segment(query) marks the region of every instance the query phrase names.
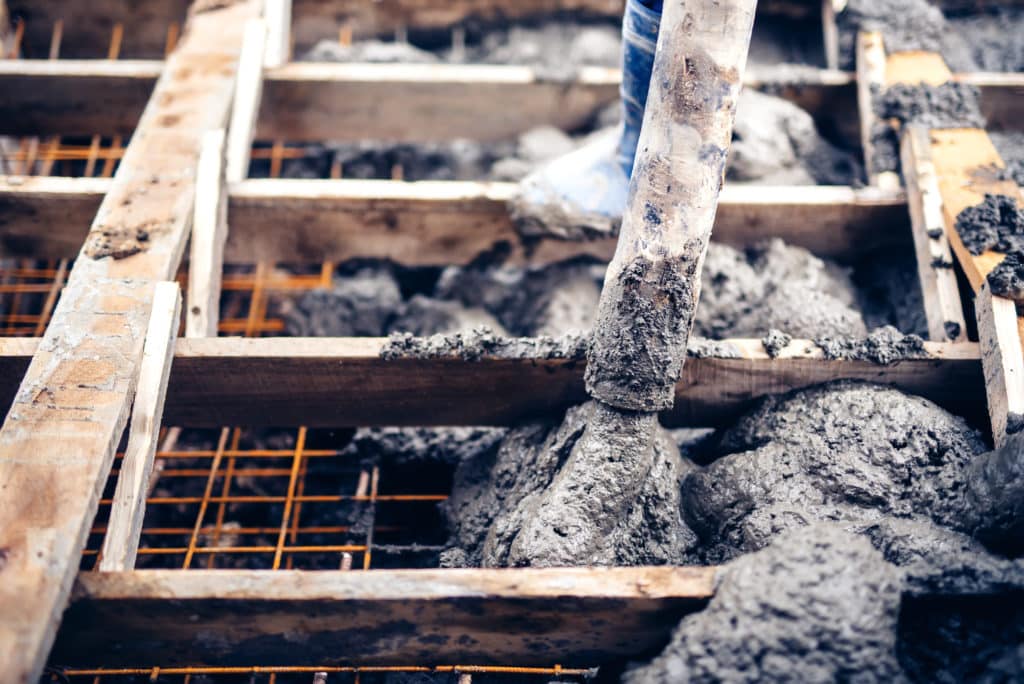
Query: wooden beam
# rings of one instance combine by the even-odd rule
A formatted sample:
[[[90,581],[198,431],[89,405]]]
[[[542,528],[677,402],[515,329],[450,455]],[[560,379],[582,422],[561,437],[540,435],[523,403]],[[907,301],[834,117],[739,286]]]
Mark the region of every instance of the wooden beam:
[[[128,441],[120,467],[100,559],[99,570],[103,572],[129,571],[134,568],[145,511],[146,497],[157,444],[176,338],[180,321],[181,305],[180,288],[176,282],[165,281],[157,284],[154,292],[152,313],[146,333],[143,355],[133,409]]]
[[[225,129],[216,129],[207,132],[203,139],[196,179],[197,186],[193,224],[190,246],[190,258],[186,321],[186,337],[216,337],[218,328],[223,262],[224,246],[227,236],[227,200],[224,173]]]
[[[965,318],[943,214],[943,205],[934,164],[931,157],[931,144],[927,129],[914,125],[905,127],[902,136],[902,168],[908,197],[917,268],[930,340],[966,341]]]
[[[1006,439],[1009,426],[1012,432],[1020,431],[1024,418],[1024,355],[1019,328],[1019,320],[1014,302],[1000,297],[993,297],[987,283],[981,289],[976,299],[976,312],[989,412],[995,445],[1000,448]]]
[[[509,218],[506,203],[517,187],[509,183],[262,179],[245,181],[231,187],[229,215],[232,230],[227,243],[225,259],[234,264],[260,261],[297,262],[325,259],[339,261],[355,257],[384,257],[410,266],[464,263],[501,243],[509,243],[525,262],[545,263],[584,253],[607,259],[615,248],[612,240],[584,243],[547,240],[524,250]],[[723,190],[715,230],[715,240],[744,247],[767,237],[777,237],[821,255],[849,261],[872,249],[910,241],[904,194],[836,186],[775,187],[728,184]],[[0,247],[6,254],[52,258],[73,257],[82,241],[85,223],[94,213],[109,183],[101,179],[26,178],[0,179]]]
[[[290,60],[291,52],[291,28],[292,0],[264,0],[264,8],[263,12],[267,27],[267,38],[264,56],[264,68],[273,68],[282,66]]]
[[[356,132],[365,130],[366,136],[410,140],[481,136],[509,137],[546,122],[571,129],[589,120],[597,108],[616,100],[620,77],[618,69],[588,68],[569,83],[546,82],[530,67],[491,65],[418,65],[309,63],[296,62],[266,72],[266,91],[256,137],[293,140],[360,139]],[[158,62],[108,62],[101,60],[61,60],[48,64],[35,60],[0,60],[0,87],[6,96],[0,100],[0,134],[41,135],[131,134],[161,66]],[[792,77],[767,71],[762,77],[754,73],[745,81],[748,86],[771,89],[808,110],[820,121],[831,122],[843,130],[857,126],[848,106],[854,100],[850,75],[829,71],[793,82]],[[403,115],[403,108],[379,121],[381,105],[401,104],[412,96],[416,107]],[[498,132],[490,132],[481,118],[493,118]],[[446,118],[457,102],[458,120]],[[1011,98],[1002,103],[1016,110],[1017,104]],[[306,112],[293,111],[301,105]]]
[[[5,549],[0,578],[0,669],[10,681],[35,682],[40,676],[84,548],[116,448],[126,423],[142,355],[143,332],[149,319],[155,282],[175,276],[191,223],[195,170],[202,132],[225,123],[241,38],[240,26],[253,14],[255,2],[244,0],[194,13],[156,88],[102,204],[40,346],[26,374],[0,432],[0,548]],[[112,248],[124,259],[98,258]]]
[[[133,648],[120,652],[119,665],[293,665],[297,638],[301,638],[302,660],[318,664],[410,665],[419,663],[500,664],[588,667],[661,647],[682,616],[702,607],[712,595],[715,568],[574,568],[570,569],[320,571],[138,571],[130,573],[81,573],[52,662],[78,666],[102,664],[114,643],[131,643]]]
[[[961,240],[955,227],[956,219],[963,210],[982,203],[986,194],[1002,194],[1017,198],[1019,205],[1024,206],[1024,198],[1013,180],[998,180],[996,172],[1005,165],[986,132],[980,129],[931,130],[931,153],[934,161],[944,208],[944,216],[951,245],[975,293],[979,291],[987,276],[1003,259],[1004,255],[990,250],[978,256],[972,255]]]
[[[840,69],[839,58],[839,32],[835,16],[845,8],[846,0],[821,0],[822,31],[826,66],[829,70],[836,70]]]
[[[385,338],[209,338],[178,341],[163,424],[209,427],[264,424],[327,427],[377,425],[513,425],[534,417],[549,417],[586,398],[583,383],[583,360],[568,358],[502,358],[487,355],[470,363],[453,354],[439,358],[381,360]],[[677,391],[675,409],[662,417],[671,426],[724,425],[759,397],[845,377],[892,385],[933,400],[957,413],[985,422],[980,400],[984,392],[978,345],[970,343],[926,343],[928,356],[887,365],[867,361],[827,360],[812,342],[796,340],[775,360],[767,356],[759,340],[728,340],[734,358],[692,357],[687,361]],[[13,381],[29,362],[32,343],[0,339],[0,368],[10,369],[0,380],[0,401],[10,397]],[[359,402],[339,402],[336,397],[359,392]]]
[[[241,181],[247,177],[256,119],[262,97],[263,83],[263,63],[266,46],[267,28],[264,19],[250,19],[246,24],[227,136],[225,171],[227,181],[231,183]]]
[[[265,95],[255,137],[263,140],[282,139],[293,141],[358,138],[357,132],[366,131],[366,136],[415,141],[459,137],[507,137],[544,123],[573,128],[587,122],[597,108],[616,100],[620,76],[617,69],[586,68],[569,84],[546,82],[528,67],[488,65],[422,65],[306,63],[296,62],[266,72]],[[0,60],[0,135],[131,135],[162,65],[157,61],[59,60]],[[794,81],[793,76],[768,69],[750,69],[745,85],[776,92],[810,112],[820,124],[832,127],[853,138],[858,132],[854,78],[849,73],[825,71]],[[1020,130],[1024,124],[1021,114],[1024,74],[961,74],[954,78],[977,85],[982,91],[982,110],[993,128]],[[408,97],[416,105],[407,114],[392,112],[380,120],[378,106],[404,102]],[[487,118],[494,118],[495,133],[484,125]],[[457,119],[445,118],[455,103]]]
[[[898,189],[901,185],[899,176],[895,171],[876,171],[876,156],[873,136],[876,126],[880,123],[874,109],[874,94],[885,87],[887,80],[887,65],[882,33],[874,31],[862,31],[857,34],[856,45],[856,54],[858,109],[860,121],[861,143],[864,154],[865,167],[870,185],[888,190]]]

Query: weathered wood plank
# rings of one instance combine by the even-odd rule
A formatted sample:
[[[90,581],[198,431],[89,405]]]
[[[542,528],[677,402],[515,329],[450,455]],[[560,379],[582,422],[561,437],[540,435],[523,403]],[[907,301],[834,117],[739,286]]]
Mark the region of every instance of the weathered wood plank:
[[[158,439],[175,343],[179,326],[181,307],[180,289],[177,283],[165,281],[156,285],[153,300],[152,314],[147,329],[135,400],[133,405],[129,438],[121,464],[101,553],[99,570],[105,572],[126,571],[134,568],[145,511],[146,497]]]
[[[313,140],[342,139],[364,130],[368,137],[396,136],[400,140],[464,137],[485,126],[478,119],[497,116],[501,134],[514,135],[542,122],[573,127],[587,120],[596,108],[615,101],[620,77],[617,69],[586,69],[570,84],[543,82],[531,68],[510,66],[420,65],[292,63],[266,71],[266,91],[257,131],[259,139]],[[160,69],[158,61],[58,60],[0,60],[0,135],[130,135],[137,122]],[[855,85],[852,75],[828,70],[794,80],[793,76],[767,69],[751,69],[745,85],[774,91],[809,111],[818,120],[855,140],[858,129]],[[977,85],[982,91],[982,109],[992,127],[1019,131],[1024,124],[1021,114],[1024,74],[975,73],[958,75],[954,78]],[[408,115],[389,113],[380,123],[375,105],[405,101],[408,88],[418,107]],[[454,100],[459,102],[460,120],[445,120]],[[382,81],[377,87],[367,88],[365,81]],[[473,79],[481,79],[479,97]],[[425,77],[436,93],[420,81]],[[308,109],[303,112],[293,111],[300,105]]]
[[[516,190],[514,183],[422,182],[263,179],[246,181],[231,187],[229,217],[232,227],[225,258],[230,263],[249,263],[262,260],[283,263],[328,260],[339,261],[354,257],[385,257],[411,266],[463,263],[501,243],[508,243],[530,263],[544,263],[583,253],[607,259],[614,249],[614,240],[585,243],[546,240],[524,252],[507,213],[506,202]],[[729,184],[723,190],[714,234],[716,240],[743,247],[773,235],[822,255],[848,260],[877,247],[909,242],[909,227],[903,194],[845,187],[766,187]],[[9,254],[52,258],[73,257],[81,243],[86,222],[93,215],[109,183],[101,179],[30,178],[0,179],[0,249]]]
[[[119,664],[259,665],[294,664],[298,637],[304,661],[326,664],[408,665],[412,663],[501,664],[588,667],[662,646],[680,617],[701,607],[713,593],[714,568],[594,568],[590,569],[439,570],[350,572],[244,571],[148,571],[81,574],[52,660],[55,664],[84,666],[101,663],[113,643],[132,643],[132,648],[120,652]]]
[[[35,682],[40,674],[59,622],[118,442],[125,426],[142,355],[143,333],[150,315],[154,283],[174,277],[191,223],[195,169],[202,132],[224,124],[241,40],[240,24],[253,14],[255,2],[245,0],[194,14],[169,61],[98,212],[82,255],[77,259],[47,332],[28,370],[0,432],[0,543],[5,559],[0,570],[0,669],[10,681]],[[139,252],[118,260],[92,257],[105,252],[108,242],[123,253]]]
[[[966,340],[966,324],[943,214],[943,204],[931,152],[928,130],[912,124],[904,129],[902,137],[902,168],[908,197],[917,267],[930,339],[952,341]]]
[[[209,338],[178,341],[164,418],[164,424],[219,427],[223,425],[306,425],[310,426],[514,424],[530,418],[548,416],[586,399],[583,383],[584,362],[564,359],[503,359],[487,356],[469,363],[455,356],[431,359],[380,360],[385,340],[376,338],[313,339],[309,338]],[[755,398],[844,377],[890,384],[931,399],[953,411],[986,423],[981,401],[984,391],[979,349],[975,343],[926,343],[931,356],[885,366],[866,361],[828,361],[811,342],[796,340],[776,360],[767,357],[759,340],[730,340],[739,358],[689,358],[677,389],[676,407],[662,418],[669,425],[721,425],[750,406]],[[28,364],[31,343],[0,343],[0,366],[17,375]],[[0,401],[11,394],[10,383],[0,380]],[[336,397],[359,393],[359,402],[339,402]]]
[[[1019,431],[1024,420],[1024,354],[1019,329],[1019,321],[1015,304],[1010,300],[992,296],[987,284],[980,289],[976,299],[976,312],[990,419],[992,427],[993,440],[998,448],[1006,441],[1008,429],[1013,432]]]
[[[263,65],[267,39],[267,25],[263,19],[250,19],[246,24],[227,136],[225,170],[227,182],[239,182],[247,177],[255,127],[263,90]]]
[[[268,31],[264,59],[264,67],[269,68],[280,67],[289,61],[291,56],[292,0],[265,0],[263,12]]]
[[[939,181],[939,186],[943,201],[944,216],[951,245],[973,289],[977,293],[987,276],[1005,257],[991,250],[977,256],[972,255],[963,244],[955,227],[956,219],[963,210],[981,203],[987,193],[1003,194],[1018,198],[1018,203],[1024,206],[1020,190],[1012,180],[998,180],[996,170],[1006,167],[986,132],[980,129],[931,130],[931,151]]]
[[[223,266],[224,243],[227,237],[227,201],[224,171],[225,133],[224,129],[216,129],[206,133],[203,140],[196,177],[197,187],[192,233],[190,243],[190,259],[186,321],[186,337],[215,337],[217,333]]]
[[[877,171],[876,166],[876,154],[873,139],[874,131],[879,122],[874,110],[874,93],[885,86],[887,79],[887,65],[882,33],[874,31],[861,31],[857,36],[856,47],[857,90],[861,145],[864,153],[865,168],[870,185],[884,189],[893,190],[900,187],[899,175],[891,171]]]

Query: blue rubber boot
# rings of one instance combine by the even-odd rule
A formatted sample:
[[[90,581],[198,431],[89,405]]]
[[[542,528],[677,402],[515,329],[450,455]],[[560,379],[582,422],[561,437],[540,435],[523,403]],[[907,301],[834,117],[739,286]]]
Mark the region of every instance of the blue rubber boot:
[[[623,78],[620,92],[623,110],[623,121],[619,130],[600,135],[578,150],[550,162],[532,173],[521,182],[519,194],[511,204],[513,218],[523,235],[583,239],[615,235],[621,222],[649,89],[663,0],[627,0],[623,23]]]

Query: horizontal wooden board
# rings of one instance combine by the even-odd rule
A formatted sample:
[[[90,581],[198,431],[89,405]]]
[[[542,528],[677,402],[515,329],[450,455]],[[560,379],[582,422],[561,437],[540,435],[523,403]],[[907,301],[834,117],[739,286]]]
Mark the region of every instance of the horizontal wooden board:
[[[337,39],[340,26],[347,23],[356,37],[393,34],[396,29],[443,29],[468,19],[487,22],[509,19],[520,19],[554,13],[614,18],[621,16],[624,0],[293,0],[293,40],[298,50],[307,49],[321,39]],[[123,52],[126,56],[158,57],[164,53],[168,27],[183,20],[190,0],[162,0],[158,2],[142,2],[130,0],[93,0],[87,3],[69,3],[65,0],[8,0],[12,18],[25,20],[25,53],[31,57],[45,57],[48,53],[53,26],[58,19],[65,23],[61,54],[69,57],[96,58],[105,56],[115,22],[125,25]],[[798,17],[819,12],[817,0],[762,0],[760,9],[767,13]],[[946,0],[961,3],[966,0]]]
[[[379,257],[410,265],[439,265],[465,262],[502,243],[510,245],[525,262],[546,263],[582,253],[609,259],[615,247],[611,240],[582,243],[545,240],[525,250],[510,220],[505,203],[517,189],[513,183],[421,182],[274,179],[245,181],[231,188],[227,262],[244,263],[266,260],[280,263]],[[722,193],[714,239],[742,247],[768,237],[778,237],[822,255],[848,260],[879,246],[909,242],[909,224],[904,195],[844,187],[774,187],[727,185]],[[92,179],[0,177],[0,254],[53,258],[74,258],[110,180]]]
[[[68,666],[117,665],[294,665],[298,648],[304,661],[322,664],[406,665],[451,663],[586,667],[661,647],[682,615],[700,608],[713,593],[714,568],[595,568],[585,569],[441,570],[347,572],[253,571],[149,571],[80,574],[50,663]]]
[[[616,69],[585,68],[569,83],[547,81],[531,68],[522,66],[361,64],[295,62],[267,72],[256,138],[301,141],[385,139],[412,141],[459,138],[490,140],[510,137],[543,123],[570,129],[586,123],[596,110],[617,98],[620,75]],[[58,60],[0,60],[0,135],[128,135],[134,129],[161,65],[155,61]],[[851,141],[857,140],[856,92],[851,74],[825,71],[800,74],[763,68],[748,73],[748,85],[778,93],[812,113],[823,128],[838,130]],[[1021,130],[1024,74],[976,73],[957,77],[981,87],[983,110],[994,128]]]
[[[382,361],[379,355],[387,340],[376,338],[181,339],[176,347],[163,424],[195,427],[235,425],[312,426],[398,425],[512,425],[532,418],[550,416],[586,399],[583,381],[584,362],[564,359],[504,359],[488,356],[470,362],[454,357]],[[728,422],[758,397],[843,378],[891,384],[934,401],[968,418],[984,420],[984,386],[977,344],[926,343],[931,357],[883,365],[867,361],[826,360],[812,342],[795,340],[778,359],[769,359],[758,340],[731,340],[740,358],[690,358],[677,389],[676,407],[663,415],[663,422],[672,426],[719,425]],[[7,408],[34,347],[32,340],[0,339],[0,406]]]

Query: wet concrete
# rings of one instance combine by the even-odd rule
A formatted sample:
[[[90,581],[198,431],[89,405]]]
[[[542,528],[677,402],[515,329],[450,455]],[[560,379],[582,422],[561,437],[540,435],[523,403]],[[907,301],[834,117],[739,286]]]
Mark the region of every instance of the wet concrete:
[[[727,180],[778,185],[849,185],[861,180],[864,172],[854,155],[833,145],[821,136],[810,114],[788,100],[749,89],[742,91],[737,103],[737,112],[729,156]]]
[[[902,125],[915,124],[931,129],[966,128],[985,128],[985,120],[980,110],[980,92],[976,86],[957,82],[949,82],[936,86],[925,84],[916,85],[898,84],[874,94],[873,108],[880,120],[872,129],[871,136],[874,147],[874,157],[872,161],[872,172],[900,171],[900,145],[898,132],[887,122],[894,119]]]
[[[989,132],[989,136],[1006,165],[1006,171],[1000,176],[1004,179],[1014,180],[1019,185],[1024,185],[1024,133],[1016,132]]]
[[[718,573],[715,594],[706,609],[683,619],[663,652],[648,664],[628,670],[622,680],[626,684],[650,684],[676,682],[762,682],[901,681],[901,672],[896,656],[896,632],[900,602],[900,575],[866,540],[830,525],[816,525],[779,536],[765,549],[730,563]]]
[[[885,365],[908,359],[922,358],[928,355],[924,345],[924,340],[916,335],[905,335],[889,325],[875,330],[863,338],[818,336],[814,340],[815,344],[822,349],[826,358],[834,360],[866,360]]]
[[[840,67],[847,70],[855,70],[856,34],[861,30],[881,32],[887,52],[915,50],[941,51],[947,31],[945,19],[941,11],[925,0],[849,0],[844,11],[837,15],[836,20],[839,29]]]
[[[1006,254],[1006,258],[988,275],[987,279],[993,294],[1014,299],[1024,299],[1024,214],[1014,197],[988,194],[982,203],[964,210],[958,215],[955,226],[962,241],[971,254],[980,255],[989,249]]]
[[[963,525],[963,494],[970,461],[986,449],[980,435],[961,420],[923,398],[908,396],[889,388],[850,381],[840,381],[766,400],[724,434],[720,447],[721,457],[683,481],[683,519],[701,537],[704,561],[720,562],[760,548],[781,531],[819,521],[872,521],[886,516],[903,517],[923,516],[953,528]]]
[[[701,293],[693,334],[710,338],[739,337],[760,337],[773,328],[795,337],[810,338],[821,335],[862,336],[868,332],[857,305],[857,291],[849,270],[816,257],[806,250],[787,245],[776,237],[744,251],[712,242],[705,262]]]
[[[560,425],[534,424],[511,431],[495,455],[486,454],[463,462],[456,472],[452,496],[445,505],[452,531],[451,548],[442,555],[443,567],[472,567],[677,564],[686,562],[696,537],[682,522],[679,512],[679,481],[694,465],[681,457],[672,437],[658,425],[654,415],[619,411],[593,401],[569,410]]]

